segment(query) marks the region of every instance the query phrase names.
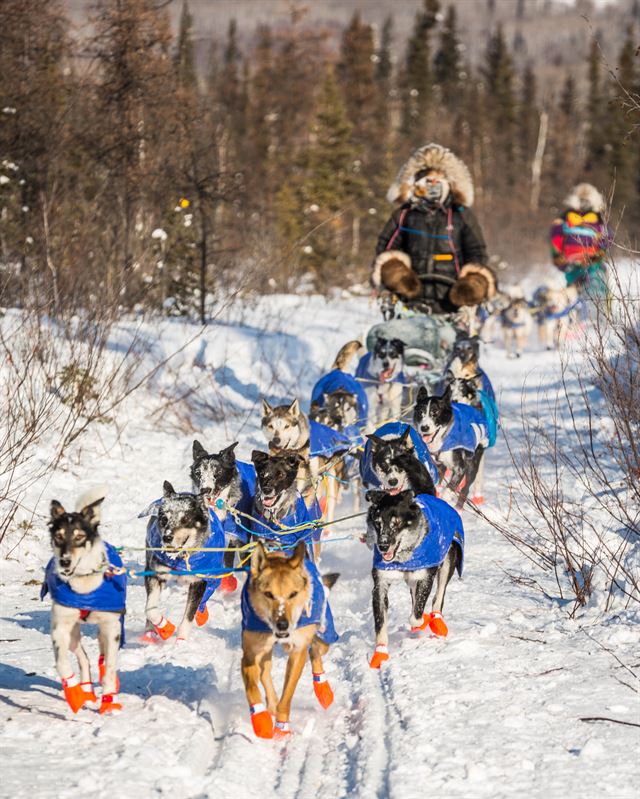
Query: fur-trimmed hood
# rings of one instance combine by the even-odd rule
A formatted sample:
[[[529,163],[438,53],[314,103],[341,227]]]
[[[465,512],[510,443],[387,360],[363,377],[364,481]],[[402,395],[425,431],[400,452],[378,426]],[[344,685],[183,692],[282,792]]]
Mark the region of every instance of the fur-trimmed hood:
[[[413,183],[416,172],[422,169],[436,169],[442,172],[449,183],[452,198],[455,202],[469,208],[473,203],[474,197],[474,188],[470,172],[462,160],[447,148],[435,143],[430,143],[416,150],[399,171],[393,183],[387,193],[387,198],[390,202],[403,203],[407,202],[411,196]]]
[[[596,213],[601,214],[605,209],[605,201],[603,195],[592,184],[586,183],[580,183],[573,187],[564,202],[566,208],[580,212],[592,211]]]

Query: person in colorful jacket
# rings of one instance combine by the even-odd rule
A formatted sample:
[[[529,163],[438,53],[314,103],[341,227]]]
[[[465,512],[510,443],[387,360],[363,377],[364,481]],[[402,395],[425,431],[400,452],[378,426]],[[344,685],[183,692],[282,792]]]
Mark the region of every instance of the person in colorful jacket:
[[[380,234],[372,270],[371,283],[377,289],[386,289],[397,295],[410,307],[433,314],[454,313],[460,306],[474,306],[491,298],[496,292],[496,278],[488,264],[487,248],[478,220],[470,209],[474,198],[473,182],[467,167],[453,152],[438,144],[432,143],[417,149],[400,170],[387,195],[389,201],[399,204]]]
[[[592,184],[582,183],[575,186],[564,201],[565,209],[561,216],[553,222],[550,233],[550,240],[553,263],[564,273],[568,285],[575,285],[577,289],[592,297],[605,297],[608,293],[605,257],[612,243],[614,233],[604,220],[605,202],[601,193]]]

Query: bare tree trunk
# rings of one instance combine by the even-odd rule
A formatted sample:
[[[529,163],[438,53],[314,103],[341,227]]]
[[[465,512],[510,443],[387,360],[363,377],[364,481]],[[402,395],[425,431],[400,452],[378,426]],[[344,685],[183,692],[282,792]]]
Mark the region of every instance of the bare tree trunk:
[[[57,268],[54,263],[51,257],[49,226],[47,200],[44,190],[41,194],[41,200],[43,220],[44,243],[45,251],[45,257],[48,268],[52,276],[52,284],[55,310],[57,314],[60,309],[60,303]]]
[[[200,320],[203,327],[206,323],[205,304],[206,282],[207,256],[208,231],[206,216],[201,200],[199,204],[201,226],[200,249]]]
[[[360,247],[360,217],[355,214],[352,223],[352,241],[351,254],[354,259],[356,259],[359,253]]]
[[[539,206],[541,183],[542,165],[547,138],[548,128],[548,113],[545,111],[541,111],[537,145],[531,168],[532,178],[531,188],[530,207],[532,211],[537,211]]]

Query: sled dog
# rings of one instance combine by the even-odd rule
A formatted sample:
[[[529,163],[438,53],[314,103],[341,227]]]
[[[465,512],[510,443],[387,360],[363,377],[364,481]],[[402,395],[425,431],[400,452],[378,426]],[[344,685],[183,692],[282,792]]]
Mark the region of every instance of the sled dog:
[[[407,425],[406,430],[401,436],[390,438],[384,438],[372,433],[366,437],[371,444],[371,467],[382,489],[394,495],[411,488],[417,494],[424,494],[435,495],[435,489],[433,479],[426,466],[417,456],[411,438],[411,427]]]
[[[99,679],[102,686],[100,713],[107,713],[122,707],[117,700],[119,681],[116,669],[118,648],[123,644],[123,622],[126,600],[126,576],[121,569],[122,562],[114,548],[103,540],[98,531],[100,520],[100,508],[105,493],[88,492],[79,499],[76,511],[68,513],[58,500],[51,501],[49,527],[53,556],[47,567],[42,594],[50,593],[52,598],[51,633],[57,671],[62,681],[65,699],[75,714],[87,702],[97,701],[93,686],[89,659],[81,643],[80,623],[85,621],[99,626]],[[69,656],[70,651],[76,656],[80,672],[79,679],[73,671]]]
[[[176,492],[170,482],[164,481],[162,498],[154,507],[147,526],[146,543],[147,548],[146,569],[155,573],[145,576],[146,604],[146,631],[142,640],[147,643],[156,643],[168,640],[176,630],[175,625],[163,615],[160,606],[162,590],[169,581],[174,579],[180,584],[188,584],[187,600],[183,616],[177,630],[177,640],[187,640],[194,620],[200,627],[206,623],[208,616],[206,601],[220,582],[213,575],[208,579],[199,575],[198,569],[205,569],[209,572],[222,571],[222,552],[203,552],[202,548],[224,547],[224,534],[220,523],[214,532],[210,531],[210,520],[213,525],[218,518],[213,512],[210,517],[201,496],[184,492]],[[187,574],[171,574],[175,572],[194,571],[194,576]]]
[[[414,423],[428,447],[437,465],[445,486],[457,494],[457,509],[462,508],[468,496],[469,490],[476,478],[479,466],[488,443],[488,426],[483,413],[472,407],[452,401],[451,385],[447,387],[442,396],[430,396],[425,387],[420,387],[414,411]]]
[[[461,573],[463,560],[464,530],[459,514],[444,501],[432,496],[415,495],[410,489],[394,495],[381,491],[368,491],[366,497],[370,504],[367,520],[367,542],[374,552],[372,575],[373,579],[372,603],[376,638],[376,647],[369,666],[379,668],[382,662],[388,659],[388,632],[387,627],[389,586],[394,580],[403,579],[410,589],[412,600],[412,612],[408,621],[413,632],[429,629],[436,636],[447,636],[448,630],[442,614],[446,589],[455,569]],[[436,590],[430,614],[425,614],[424,610],[435,578]]]
[[[313,563],[306,558],[305,543],[300,541],[291,555],[284,552],[270,552],[259,541],[252,553],[250,574],[242,593],[242,657],[241,670],[255,735],[262,738],[283,737],[290,734],[289,720],[292,700],[309,652],[312,666],[314,692],[321,706],[326,709],[333,703],[334,695],[325,674],[322,659],[337,638],[332,623],[327,623],[329,611],[325,588],[333,585],[339,575],[328,575],[322,579]],[[271,676],[272,653],[276,643],[282,644],[289,656],[282,694],[278,700]],[[259,683],[263,684],[266,701],[265,705]]]
[[[533,325],[532,316],[527,302],[523,297],[512,301],[508,307],[502,312],[501,317],[505,350],[508,358],[519,358],[528,342]]]
[[[356,378],[360,380],[367,394],[369,410],[369,428],[373,429],[386,421],[399,420],[401,416],[405,379],[403,371],[404,363],[404,343],[399,339],[390,339],[378,338],[372,351],[361,358],[356,371]]]
[[[576,306],[578,299],[577,289],[573,286],[569,286],[562,288],[554,288],[545,285],[535,292],[533,299],[536,309],[535,316],[538,327],[539,342],[548,350],[557,349],[566,339],[568,334],[579,318]]]
[[[208,453],[197,439],[193,444],[192,454],[193,460],[190,470],[194,493],[201,495],[211,514],[217,511],[223,516],[216,504],[222,501],[225,507],[236,508],[245,514],[250,511],[255,491],[255,470],[252,464],[237,461],[235,454],[236,442],[216,453]],[[236,523],[228,511],[224,516],[227,550],[224,554],[223,564],[226,569],[233,569],[236,552],[245,537],[244,534],[235,535]],[[219,588],[224,592],[233,592],[237,587],[237,580],[232,574],[223,578]]]

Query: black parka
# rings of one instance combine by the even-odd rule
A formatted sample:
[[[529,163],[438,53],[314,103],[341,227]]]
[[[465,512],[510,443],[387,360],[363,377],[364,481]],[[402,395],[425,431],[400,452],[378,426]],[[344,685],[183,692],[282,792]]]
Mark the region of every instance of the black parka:
[[[440,275],[456,280],[459,268],[468,263],[487,264],[488,258],[486,245],[478,221],[471,210],[457,204],[449,198],[445,205],[433,210],[407,203],[395,210],[380,234],[376,250],[376,256],[387,250],[401,250],[410,256],[413,271],[417,274],[423,285],[422,299],[414,302],[423,303],[434,313],[450,313],[457,309],[448,301],[449,285],[429,281],[429,275]]]

